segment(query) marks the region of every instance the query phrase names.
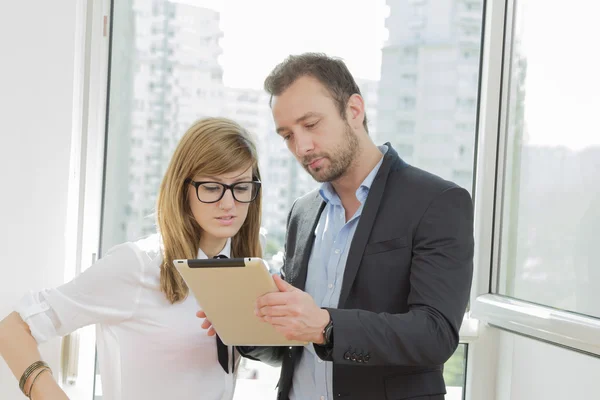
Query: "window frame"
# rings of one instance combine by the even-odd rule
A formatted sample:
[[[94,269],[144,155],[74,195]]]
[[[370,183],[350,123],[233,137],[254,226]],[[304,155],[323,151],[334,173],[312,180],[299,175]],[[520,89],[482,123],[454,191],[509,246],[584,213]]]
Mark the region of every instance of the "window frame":
[[[482,265],[475,270],[481,274],[486,263],[490,266],[489,275],[485,273],[477,277],[478,293],[471,303],[471,316],[488,326],[593,356],[600,356],[600,319],[531,302],[520,299],[498,294],[501,273],[500,256],[503,250],[501,238],[505,196],[504,175],[508,165],[506,148],[510,86],[510,69],[512,57],[513,26],[516,15],[515,0],[487,0],[490,6],[486,16],[486,22],[493,25],[486,32],[486,49],[484,74],[482,78],[485,102],[480,104],[483,120],[479,125],[479,155],[476,179],[476,226],[476,238],[480,241],[476,265]],[[484,287],[486,279],[489,283],[486,291]],[[503,28],[497,26],[502,22]]]

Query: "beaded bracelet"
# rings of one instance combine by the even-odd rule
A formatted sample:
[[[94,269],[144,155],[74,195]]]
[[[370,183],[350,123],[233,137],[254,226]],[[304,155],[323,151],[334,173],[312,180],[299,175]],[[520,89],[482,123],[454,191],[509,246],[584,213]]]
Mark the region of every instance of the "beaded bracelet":
[[[24,372],[20,379],[19,383],[19,387],[22,392],[26,395],[27,395],[24,390],[25,385],[28,379],[33,372],[38,369],[42,367],[44,367],[50,369],[49,365],[46,362],[42,361],[37,361],[33,363],[24,371]]]
[[[39,376],[46,371],[49,371],[51,375],[53,373],[49,367],[42,367],[32,381],[30,386],[29,387],[28,393],[25,393],[26,396],[30,399],[31,399],[31,393],[34,385]]]

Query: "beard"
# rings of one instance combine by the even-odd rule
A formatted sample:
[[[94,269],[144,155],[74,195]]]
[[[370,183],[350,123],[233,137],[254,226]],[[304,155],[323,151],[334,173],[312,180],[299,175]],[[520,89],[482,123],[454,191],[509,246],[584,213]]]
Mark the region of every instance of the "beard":
[[[316,155],[307,156],[302,159],[302,164],[305,170],[319,183],[336,181],[348,171],[358,153],[358,139],[347,122],[344,131],[344,136],[340,144],[335,148],[331,154],[327,153],[323,153]],[[319,158],[323,158],[329,160],[329,166],[318,167],[313,169],[309,168],[310,163]]]

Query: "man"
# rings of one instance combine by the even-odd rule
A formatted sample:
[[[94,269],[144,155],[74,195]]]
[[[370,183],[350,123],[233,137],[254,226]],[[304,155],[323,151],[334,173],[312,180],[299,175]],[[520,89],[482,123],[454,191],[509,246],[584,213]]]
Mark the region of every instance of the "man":
[[[271,95],[271,106],[278,133],[301,164],[314,179],[323,183],[320,189],[297,199],[289,215],[282,278],[273,276],[280,291],[258,298],[256,314],[291,339],[313,342],[307,347],[241,347],[240,352],[248,357],[282,366],[277,399],[419,399],[442,400],[446,391],[441,370],[458,345],[460,325],[468,302],[473,269],[473,214],[471,198],[467,191],[450,182],[406,164],[389,144],[377,148],[369,136],[364,102],[354,79],[342,61],[319,54],[309,53],[290,57],[275,68],[265,82],[265,88]]]

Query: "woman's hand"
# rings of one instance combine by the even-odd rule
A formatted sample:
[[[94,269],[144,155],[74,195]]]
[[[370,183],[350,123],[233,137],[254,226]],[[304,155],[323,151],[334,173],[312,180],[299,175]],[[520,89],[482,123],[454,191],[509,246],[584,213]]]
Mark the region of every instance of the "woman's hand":
[[[216,332],[213,327],[212,324],[207,318],[206,314],[202,311],[198,311],[195,315],[199,318],[203,318],[204,320],[201,325],[202,328],[208,330],[207,334],[208,336],[212,336],[216,335]]]

